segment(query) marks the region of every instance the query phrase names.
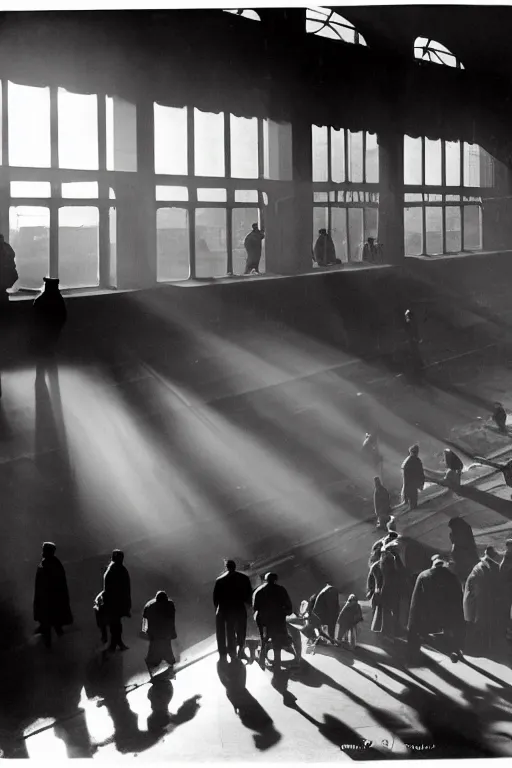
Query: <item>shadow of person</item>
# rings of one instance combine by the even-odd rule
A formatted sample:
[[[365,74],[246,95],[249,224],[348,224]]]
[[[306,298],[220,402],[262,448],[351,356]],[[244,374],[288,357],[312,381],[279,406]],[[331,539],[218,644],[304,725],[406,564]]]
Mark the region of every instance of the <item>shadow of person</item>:
[[[174,693],[172,684],[169,679],[159,678],[154,681],[150,687],[147,695],[151,705],[151,713],[148,718],[147,724],[148,730],[153,733],[157,732],[165,728],[169,724],[170,720],[169,705],[172,699]]]
[[[261,705],[246,688],[246,666],[240,661],[234,661],[229,664],[218,662],[217,669],[219,680],[225,688],[228,699],[245,727],[256,732],[253,737],[256,748],[261,751],[268,749],[280,741],[282,735],[276,730],[271,718]]]

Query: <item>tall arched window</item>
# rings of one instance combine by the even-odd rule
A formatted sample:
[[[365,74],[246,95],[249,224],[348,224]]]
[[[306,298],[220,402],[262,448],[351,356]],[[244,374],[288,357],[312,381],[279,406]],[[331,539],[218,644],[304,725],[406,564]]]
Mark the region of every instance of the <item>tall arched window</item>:
[[[464,67],[454,54],[453,54],[444,46],[438,42],[426,37],[419,37],[415,40],[414,47],[414,54],[415,58],[460,69],[464,69]]]
[[[327,8],[318,8],[312,9],[308,8],[306,11],[306,32],[317,35],[354,44],[367,45],[363,37],[356,29],[353,24],[331,9]]]
[[[234,14],[238,16],[241,16],[248,19],[254,20],[261,21],[259,14],[255,11],[250,9],[222,9],[226,12]]]

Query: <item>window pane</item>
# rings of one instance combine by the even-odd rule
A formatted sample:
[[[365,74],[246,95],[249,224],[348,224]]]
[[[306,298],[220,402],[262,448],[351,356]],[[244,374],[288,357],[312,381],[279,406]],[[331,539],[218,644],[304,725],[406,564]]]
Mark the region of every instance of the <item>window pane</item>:
[[[349,233],[350,247],[350,261],[361,261],[362,257],[362,251],[364,243],[363,222],[363,210],[356,208],[349,208],[348,211]]]
[[[51,197],[51,186],[50,182],[44,182],[30,181],[26,182],[22,181],[18,181],[14,182],[11,182],[11,197],[42,197],[47,198]]]
[[[157,281],[161,282],[187,279],[190,273],[189,264],[189,225],[188,210],[179,208],[158,208],[156,217],[157,235]]]
[[[366,241],[368,237],[372,237],[377,241],[378,231],[378,208],[364,208],[364,240]]]
[[[258,203],[258,190],[235,190],[234,197],[235,202],[240,203]]]
[[[482,214],[480,206],[464,206],[463,210],[464,220],[464,250],[482,250]]]
[[[329,198],[329,196],[327,192],[314,192],[313,194],[313,198],[315,203],[319,203],[328,202]]]
[[[62,198],[98,198],[98,182],[64,182],[62,185]]]
[[[430,207],[426,206],[426,253],[432,255],[443,254],[442,222],[442,212],[440,207]]]
[[[20,206],[22,207],[11,207],[9,211],[9,241],[16,254],[16,265],[19,277],[16,288],[37,289],[43,287],[43,278],[49,274],[49,239],[50,213],[48,208]]]
[[[9,162],[12,166],[35,167],[50,167],[51,161],[50,130],[50,89],[18,85],[8,82]]]
[[[441,166],[441,140],[432,141],[427,138],[425,140],[425,183],[429,185],[441,185],[442,181]]]
[[[99,210],[94,207],[65,207],[59,209],[59,249],[58,270],[61,287],[66,288],[93,287],[99,285]]]
[[[62,88],[58,88],[58,132],[59,168],[87,169],[92,170],[98,169],[98,119],[97,96],[71,93]]]
[[[188,171],[187,154],[187,107],[179,108],[167,107],[154,103],[154,133],[155,173],[162,174],[187,175]]]
[[[136,105],[116,96],[114,98],[106,97],[106,169],[124,172],[137,172],[137,134]]]
[[[480,186],[480,147],[475,144],[471,145],[464,142],[464,186],[473,187]]]
[[[117,287],[117,213],[116,208],[112,207],[109,210],[109,243],[110,249],[109,272],[109,282],[112,287]]]
[[[422,185],[422,142],[421,138],[412,138],[406,135],[404,138],[404,183],[412,185]]]
[[[371,183],[378,183],[379,179],[379,152],[376,134],[366,133],[366,182]]]
[[[357,183],[363,183],[363,136],[362,132],[353,133],[349,131],[348,136],[349,146],[349,162],[350,174],[349,181]]]
[[[205,209],[197,208],[196,213],[196,231],[195,236],[196,258],[196,277],[204,277],[223,276],[227,274],[226,216],[226,208],[209,208]]]
[[[313,181],[328,181],[328,129],[324,126],[321,127],[312,125],[312,163]]]
[[[345,151],[344,147],[345,143],[345,132],[343,129],[337,130],[331,128],[331,168],[332,180],[336,183],[341,183],[345,181]]]
[[[460,142],[447,142],[445,143],[446,159],[446,186],[461,186],[460,148]]]
[[[235,274],[243,274],[246,266],[247,254],[244,245],[245,238],[251,231],[253,223],[258,223],[261,228],[261,223],[258,209],[252,208],[233,208],[232,231],[233,265],[233,270]],[[265,240],[262,240],[262,247],[261,258],[258,269],[260,273],[265,272]]]
[[[423,254],[423,236],[422,207],[415,207],[413,208],[405,208],[404,213],[404,226],[405,256],[417,256]]]
[[[450,206],[446,206],[446,248],[447,252],[459,253],[462,249],[461,236],[461,214],[460,207]]]
[[[231,151],[231,176],[235,178],[258,178],[258,122],[256,118],[249,119],[230,115]]]
[[[166,186],[156,185],[156,201],[188,201],[188,188],[180,186]]]
[[[319,207],[315,206],[313,209],[313,244],[316,243],[320,229],[324,228],[329,230],[328,219],[328,207]]]
[[[194,108],[194,136],[195,170],[196,176],[213,176],[223,177],[225,173],[224,140],[224,114],[206,113]]]
[[[346,209],[342,208],[334,207],[331,210],[331,233],[335,247],[336,253],[336,257],[346,263],[348,259],[347,250],[347,234]]]
[[[263,146],[264,178],[274,180],[292,180],[293,176],[292,171],[292,132],[290,123],[280,124],[270,120],[263,120]]]
[[[198,201],[207,202],[226,202],[227,198],[227,194],[226,189],[212,188],[197,188],[197,197]]]

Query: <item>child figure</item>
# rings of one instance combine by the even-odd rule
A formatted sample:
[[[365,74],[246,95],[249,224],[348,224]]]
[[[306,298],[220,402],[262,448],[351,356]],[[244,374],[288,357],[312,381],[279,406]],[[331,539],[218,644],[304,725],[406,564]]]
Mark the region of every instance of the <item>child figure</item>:
[[[348,645],[350,650],[355,650],[357,644],[358,624],[363,621],[362,611],[355,595],[351,594],[339,614],[337,622],[338,626],[337,638],[338,642],[342,642]]]

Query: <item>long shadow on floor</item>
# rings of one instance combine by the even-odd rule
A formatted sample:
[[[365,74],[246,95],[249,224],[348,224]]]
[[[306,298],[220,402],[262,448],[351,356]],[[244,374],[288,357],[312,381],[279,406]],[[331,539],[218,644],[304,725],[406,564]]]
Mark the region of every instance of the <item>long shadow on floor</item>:
[[[256,732],[253,737],[256,748],[261,751],[269,749],[280,741],[282,735],[276,730],[271,718],[261,705],[246,688],[246,667],[241,661],[233,661],[230,663],[218,662],[217,669],[219,679],[224,687],[228,698],[240,720],[245,727]]]

